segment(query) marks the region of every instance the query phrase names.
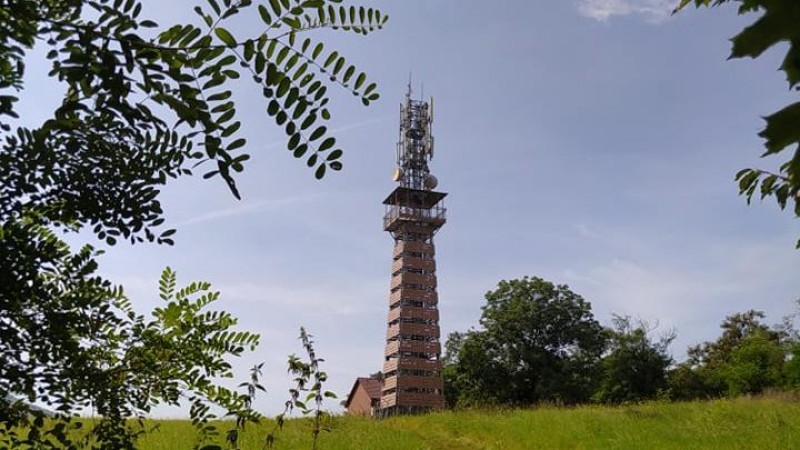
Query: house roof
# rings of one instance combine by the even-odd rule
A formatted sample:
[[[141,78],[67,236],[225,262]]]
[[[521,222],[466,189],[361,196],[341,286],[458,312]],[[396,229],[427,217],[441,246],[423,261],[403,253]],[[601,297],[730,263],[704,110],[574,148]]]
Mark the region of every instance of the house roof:
[[[379,400],[381,396],[382,386],[382,382],[376,379],[363,377],[359,377],[355,382],[348,396],[345,406],[348,408],[360,384],[372,400]]]

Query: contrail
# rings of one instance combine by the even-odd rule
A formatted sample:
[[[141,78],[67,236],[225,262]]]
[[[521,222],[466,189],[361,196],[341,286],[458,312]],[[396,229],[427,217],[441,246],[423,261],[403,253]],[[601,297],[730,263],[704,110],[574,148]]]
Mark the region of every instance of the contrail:
[[[313,201],[321,197],[321,194],[307,195],[265,200],[250,202],[229,208],[221,209],[207,213],[172,224],[173,227],[182,227],[215,220],[226,217],[238,216],[267,208],[275,209],[299,202],[306,202]],[[329,130],[330,134],[340,133],[359,128],[372,124],[382,122],[391,118],[391,116],[383,116],[343,126],[335,129]],[[286,139],[268,144],[261,149],[265,150],[284,145]]]
[[[332,135],[348,131],[359,128],[376,123],[382,122],[392,118],[392,116],[386,116],[370,119],[364,121],[342,126],[342,127],[337,128],[329,130],[328,133]],[[285,145],[286,141],[285,139],[273,142],[265,145],[262,149],[265,150]]]
[[[172,224],[173,227],[182,227],[215,220],[226,217],[237,216],[264,209],[276,209],[301,202],[310,202],[325,196],[322,194],[305,195],[257,201],[255,202],[250,202],[229,208],[221,209],[200,215]]]

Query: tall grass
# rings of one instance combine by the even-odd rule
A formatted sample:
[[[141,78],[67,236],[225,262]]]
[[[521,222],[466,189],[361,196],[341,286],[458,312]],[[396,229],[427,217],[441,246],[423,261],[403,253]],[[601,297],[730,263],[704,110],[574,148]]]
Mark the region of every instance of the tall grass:
[[[360,417],[340,416],[331,418],[332,431],[321,435],[319,448],[323,450],[351,450],[496,449],[500,450],[529,449],[781,449],[800,448],[800,402],[788,397],[771,396],[760,398],[677,403],[650,403],[617,407],[586,406],[574,408],[545,407],[528,410],[458,411],[376,420]],[[144,450],[174,450],[192,448],[195,434],[188,421],[158,421],[159,430],[140,441]],[[275,448],[284,450],[307,449],[311,447],[311,422],[306,419],[288,420],[275,443]],[[265,423],[247,429],[242,437],[242,449],[262,449],[265,436],[273,423]]]

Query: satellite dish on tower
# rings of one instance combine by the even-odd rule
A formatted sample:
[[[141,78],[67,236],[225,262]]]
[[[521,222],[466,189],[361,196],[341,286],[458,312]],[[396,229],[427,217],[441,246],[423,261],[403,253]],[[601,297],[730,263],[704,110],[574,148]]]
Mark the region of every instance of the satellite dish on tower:
[[[393,181],[397,182],[401,180],[403,176],[403,172],[401,168],[397,167],[393,170],[392,175],[392,181]]]
[[[426,178],[424,183],[426,188],[431,190],[435,189],[438,185],[438,180],[434,175],[430,175]]]

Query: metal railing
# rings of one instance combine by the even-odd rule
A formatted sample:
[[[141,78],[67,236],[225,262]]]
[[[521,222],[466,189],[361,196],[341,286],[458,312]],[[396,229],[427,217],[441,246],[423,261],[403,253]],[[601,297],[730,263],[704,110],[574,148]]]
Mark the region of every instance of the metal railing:
[[[384,217],[384,226],[386,227],[394,221],[400,219],[412,221],[416,220],[428,222],[445,222],[447,208],[438,206],[430,209],[415,208],[404,206],[388,205]]]

